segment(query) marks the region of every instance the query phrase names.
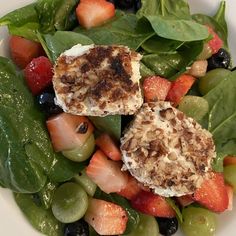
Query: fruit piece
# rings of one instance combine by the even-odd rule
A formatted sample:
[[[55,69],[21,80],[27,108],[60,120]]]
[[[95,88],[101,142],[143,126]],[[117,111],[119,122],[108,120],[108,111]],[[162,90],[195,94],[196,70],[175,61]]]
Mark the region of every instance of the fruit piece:
[[[71,150],[78,147],[81,147],[90,136],[93,132],[94,129],[92,124],[91,123],[87,118],[83,116],[79,116],[66,113],[62,113],[60,114],[52,117],[48,119],[46,123],[51,139],[51,141],[55,151],[59,152],[57,151]]]
[[[80,219],[80,220],[73,223],[67,224],[64,226],[64,236],[89,236],[89,227],[87,222],[86,222],[82,219]]]
[[[222,47],[217,53],[212,55],[208,60],[208,65],[207,69],[210,70],[218,68],[223,68],[227,69],[229,67],[231,60],[230,54],[224,49]]]
[[[202,97],[189,95],[187,95],[183,97],[183,98],[180,102],[178,108],[178,109],[184,113],[189,117],[191,117],[197,121],[199,121],[208,113],[209,107],[208,101]]]
[[[177,218],[173,217],[175,218],[163,218],[157,217],[156,219],[158,223],[159,227],[159,230],[162,235],[165,235],[170,236],[176,233],[178,229],[178,222]]]
[[[166,201],[165,198],[158,195],[151,193],[153,192],[140,191],[135,197],[131,199],[131,204],[134,209],[136,209],[145,214],[154,216],[159,217],[163,217],[170,218],[175,216],[175,212],[171,207]]]
[[[209,42],[208,40],[208,45],[210,46],[212,54],[214,54],[218,52],[221,47],[222,49],[223,43],[223,42],[219,37],[214,31],[211,27],[207,26],[208,28],[208,30],[210,34],[212,37],[212,38]]]
[[[26,82],[28,86],[33,94],[33,95],[37,95],[40,93],[48,86],[52,83],[53,71],[53,66],[49,59],[47,57],[41,56],[42,57],[35,58],[28,64],[24,70],[24,74]]]
[[[89,206],[84,218],[86,222],[88,222],[95,230],[98,234],[103,235],[115,235],[122,234],[125,232],[128,219],[128,217],[126,211],[121,207],[120,206],[113,203],[102,200],[95,199],[91,198],[89,202]]]
[[[115,161],[121,160],[121,153],[117,145],[111,137],[107,134],[101,134],[96,140],[96,144],[106,155],[106,156]]]
[[[88,197],[86,193],[83,188],[78,185],[79,184],[67,182],[59,187],[56,191],[53,198],[52,205],[52,211],[54,215],[60,222],[65,223],[71,223],[76,221],[82,218],[87,210],[88,206]]]
[[[116,5],[117,5],[118,8],[125,10],[127,10],[135,6],[134,5],[135,0],[118,0]]]
[[[185,96],[192,86],[196,79],[192,76],[184,74],[180,76],[174,81],[173,81],[170,89],[166,98],[166,100],[170,101],[170,102],[174,103],[175,106],[178,105],[182,98]]]
[[[120,191],[116,193],[130,200],[136,196],[141,190],[142,192],[142,187],[141,189],[140,185],[135,178],[130,175],[129,174],[127,185]]]
[[[221,68],[217,68],[219,69],[210,70],[212,71],[207,72],[205,76],[199,79],[199,90],[202,95],[204,95],[208,93],[208,92],[214,88],[222,81],[226,79],[232,73],[230,72],[232,71]]]
[[[144,97],[146,102],[159,101],[164,101],[171,87],[171,82],[166,79],[163,78],[158,76],[152,76],[146,78],[143,83]]]
[[[236,192],[236,165],[227,165],[229,166],[225,166],[224,169],[224,177],[226,182],[233,187],[234,191],[235,194]]]
[[[215,212],[222,212],[226,210],[228,206],[229,201],[227,191],[225,186],[223,174],[219,173],[212,173],[210,177],[204,180],[204,181],[200,187],[200,188],[195,191],[194,196],[194,200],[198,202],[198,203]]]
[[[185,207],[193,203],[194,201],[192,195],[185,195],[183,196],[177,197],[176,199],[181,206],[184,207]]]
[[[144,214],[140,214],[140,220],[138,225],[135,230],[134,230],[130,233],[126,235],[128,236],[159,236],[159,228],[157,223],[154,217],[153,216],[149,216]]]
[[[114,17],[115,13],[115,8],[113,4],[104,0],[81,0],[76,9],[76,14],[80,25],[88,29],[92,27],[98,26],[102,24],[113,17]]]
[[[191,75],[197,78],[199,78],[205,76],[207,69],[208,64],[207,60],[197,60],[199,61],[195,61],[192,65],[190,69],[188,70],[187,74]]]
[[[81,162],[87,160],[93,154],[95,147],[95,139],[93,134],[92,133],[89,137],[81,147],[77,147],[73,149],[69,150],[62,151],[62,154],[69,159],[76,162]]]
[[[182,228],[186,236],[214,236],[216,232],[216,219],[215,214],[206,209],[195,207],[189,206],[191,207],[184,208],[182,213],[183,219]]]
[[[32,61],[32,59],[40,56],[43,55],[43,50],[40,44],[36,42],[29,40],[19,36],[11,36],[9,41],[10,51],[11,57],[16,65],[23,69]]]
[[[232,165],[236,165],[236,156],[226,156],[224,159],[224,166]]]
[[[227,210],[232,211],[233,209],[233,187],[227,184],[226,183],[227,195],[228,193],[229,202]]]
[[[82,186],[87,193],[88,195],[92,197],[95,193],[97,186],[87,175],[85,171],[86,170],[84,170],[79,173],[80,174],[75,175],[74,180],[77,183]]]
[[[105,154],[102,151],[98,150],[96,152],[91,159],[89,164],[86,169],[86,173],[90,179],[100,187],[104,192],[109,193],[114,192],[118,192],[122,189],[126,187],[128,181],[128,177],[127,173],[121,171],[122,163],[120,162],[113,161],[107,158]]]

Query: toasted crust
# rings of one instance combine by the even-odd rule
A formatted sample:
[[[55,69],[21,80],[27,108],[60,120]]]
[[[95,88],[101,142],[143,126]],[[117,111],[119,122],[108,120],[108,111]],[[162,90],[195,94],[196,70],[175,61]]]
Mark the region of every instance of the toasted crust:
[[[152,189],[157,194],[168,197],[171,196],[180,196],[193,193],[201,184],[211,170],[211,164],[216,155],[214,143],[211,134],[192,119],[185,116],[182,112],[171,106],[169,102],[159,102],[155,103],[144,104],[133,122],[127,130],[121,140],[121,147],[122,157],[124,164],[124,169],[128,169],[136,179]]]
[[[141,106],[143,101],[139,84],[140,75],[139,70],[139,62],[141,58],[141,55],[131,51],[127,47],[121,46],[99,46],[91,45],[86,52],[79,55],[68,56],[66,52],[58,58],[54,70],[53,84],[56,94],[56,101],[63,109],[66,112],[78,115],[97,116],[102,116],[114,114],[125,114],[123,115],[134,114]],[[78,45],[73,48],[77,47],[83,47],[84,46]]]

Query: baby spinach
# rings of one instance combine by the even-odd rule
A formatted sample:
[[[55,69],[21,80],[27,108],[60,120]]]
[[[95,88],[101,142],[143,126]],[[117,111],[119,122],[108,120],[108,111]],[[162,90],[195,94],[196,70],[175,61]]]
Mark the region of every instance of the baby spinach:
[[[43,46],[48,55],[49,58],[54,62],[55,62],[57,58],[61,53],[75,45],[81,43],[79,44],[86,45],[94,43],[91,39],[84,35],[79,33],[77,33],[70,31],[57,31],[54,35],[50,34],[42,34],[37,36],[39,36],[39,40]]]
[[[78,4],[79,0],[66,0],[68,1],[60,0],[38,0],[35,6],[38,15],[40,26],[40,31],[44,33],[53,32],[56,30],[67,30],[71,29],[76,26],[77,21],[75,13],[75,9]]]
[[[217,23],[221,26],[222,29],[224,29],[225,36],[228,37],[228,29],[225,17],[226,6],[226,2],[225,1],[221,1],[220,5],[216,13],[213,17]]]
[[[63,224],[56,220],[51,211],[52,210],[47,210],[39,206],[35,203],[33,195],[29,194],[24,194],[16,193],[14,196],[17,204],[34,228],[41,232],[42,233],[49,236],[62,236],[63,228]]]

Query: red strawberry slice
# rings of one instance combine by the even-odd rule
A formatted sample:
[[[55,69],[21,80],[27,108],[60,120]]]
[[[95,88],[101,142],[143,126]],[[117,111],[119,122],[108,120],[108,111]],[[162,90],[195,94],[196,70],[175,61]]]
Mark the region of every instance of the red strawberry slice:
[[[177,197],[176,199],[179,204],[183,207],[185,207],[193,203],[194,201],[193,196],[191,195],[183,195],[185,196]]]
[[[32,60],[26,67],[24,70],[24,75],[28,86],[33,94],[34,95],[36,95],[43,91],[45,88],[51,84],[53,75],[53,66],[49,59],[46,57],[42,56]]]
[[[91,199],[89,203],[89,206],[84,218],[87,223],[92,226],[99,235],[119,235],[124,233],[126,229],[128,218],[126,211],[121,207],[113,203],[101,200],[95,199]]]
[[[131,200],[131,204],[134,209],[136,209],[145,214],[150,215],[157,217],[162,217],[171,218],[175,216],[175,212],[171,207],[166,201],[165,198],[158,195],[154,194],[151,192],[141,191],[132,199]]]
[[[146,102],[160,101],[164,101],[171,87],[171,82],[159,76],[152,76],[146,78],[143,83],[144,97]]]
[[[114,192],[118,192],[122,189],[126,187],[128,181],[128,177],[127,173],[121,171],[122,164],[121,162],[113,161],[107,158],[105,154],[102,151],[98,150],[92,157],[88,166],[86,169],[86,172],[89,178],[99,186],[104,192],[109,193]]]
[[[194,198],[198,203],[215,212],[221,212],[225,211],[228,207],[229,203],[229,198],[227,192],[226,186],[225,186],[223,174],[219,173],[212,173],[210,177],[203,182],[200,188],[196,190],[194,194]]]
[[[211,27],[207,26],[208,28],[209,33],[211,34],[212,38],[208,43],[209,47],[210,46],[212,53],[213,54],[217,53],[219,50],[219,49],[223,47],[223,42],[222,40],[215,32]]]
[[[88,29],[89,28],[101,25],[102,24],[111,18],[115,15],[115,6],[111,3],[105,0],[81,0],[77,7],[76,12],[77,17],[80,24],[82,26]]]

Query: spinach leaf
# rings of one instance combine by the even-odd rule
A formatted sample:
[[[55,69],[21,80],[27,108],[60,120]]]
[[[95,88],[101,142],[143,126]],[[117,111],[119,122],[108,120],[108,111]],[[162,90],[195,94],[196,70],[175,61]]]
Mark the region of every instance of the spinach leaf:
[[[150,15],[155,15],[173,17],[171,18],[189,19],[191,18],[190,13],[189,6],[186,0],[177,0],[179,1],[173,0],[142,0],[142,5],[141,9],[136,14],[140,17]]]
[[[77,21],[75,13],[75,9],[78,4],[79,0],[66,0],[68,1],[60,0],[38,0],[35,7],[36,10],[38,15],[40,26],[40,31],[44,33],[53,32],[56,30],[69,30],[76,26]]]
[[[157,35],[164,38],[169,39],[185,42],[195,41],[202,40],[208,38],[209,34],[208,31],[206,27],[198,23],[191,20],[175,19],[159,16],[151,16],[147,15],[149,16],[144,16],[147,18]]]
[[[35,204],[33,196],[29,194],[24,194],[16,193],[14,196],[17,204],[34,228],[46,235],[51,236],[62,236],[63,229],[63,224],[56,220],[51,211],[52,210],[47,210],[40,207]]]
[[[177,218],[181,224],[182,222],[183,224],[183,219],[182,214],[179,208],[174,201],[175,200],[173,200],[170,198],[166,198],[166,200],[167,202],[176,213]]]
[[[99,131],[104,133],[105,132],[107,133],[118,140],[120,139],[121,135],[121,116],[119,115],[108,115],[110,116],[100,117],[95,116],[93,117],[89,117],[89,118],[92,122],[94,125],[98,130]]]
[[[128,215],[128,220],[126,230],[124,234],[127,234],[131,232],[138,226],[140,219],[139,213],[134,210],[130,205],[128,201],[124,198],[118,195],[113,193],[109,194],[102,192],[98,187],[94,196],[96,198],[111,202],[115,203],[115,204],[119,205],[125,209]]]
[[[141,62],[140,65],[140,73],[142,77],[143,78],[149,76],[155,75],[155,72],[153,71],[145,65],[143,65],[145,64]]]
[[[58,31],[53,35],[49,34],[39,35],[39,40],[43,46],[48,55],[48,56],[51,60],[51,61],[55,62],[59,55],[66,50],[71,48],[73,46],[80,43],[80,44],[85,45],[92,44],[93,42],[91,39],[86,36],[85,35],[69,31]]]
[[[31,193],[37,192],[41,190],[47,181],[47,175],[54,182],[62,182],[71,179],[77,171],[83,168],[83,164],[76,164],[66,159],[60,154],[54,153],[47,131],[44,124],[45,120],[41,112],[38,110],[33,97],[26,86],[22,74],[18,72],[12,62],[8,59],[0,57],[0,116],[0,181],[4,186],[9,188],[16,192]]]
[[[139,48],[142,44],[144,42],[149,38],[155,34],[150,26],[149,27],[143,22],[138,22],[137,17],[133,14],[123,14],[119,13],[114,19],[103,25],[99,27],[92,28],[87,30],[80,27],[76,28],[75,31],[85,35],[92,39],[95,44],[102,45],[113,45],[111,44],[125,45],[135,50]]]
[[[39,27],[37,12],[35,10],[35,3],[34,3],[32,4],[31,4],[13,11],[0,18],[0,26],[5,25],[7,25],[9,30],[10,34],[25,37],[25,38],[37,41],[36,33]]]

